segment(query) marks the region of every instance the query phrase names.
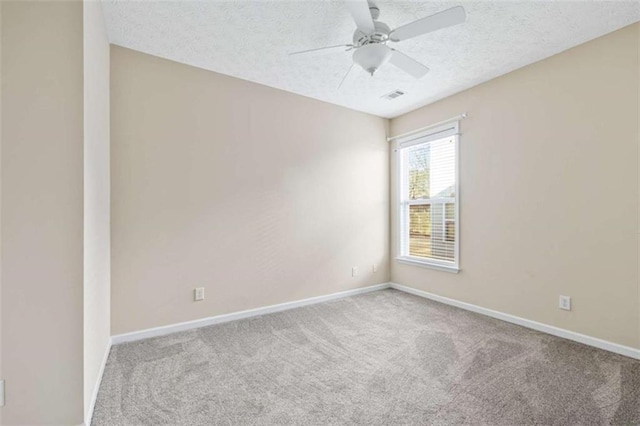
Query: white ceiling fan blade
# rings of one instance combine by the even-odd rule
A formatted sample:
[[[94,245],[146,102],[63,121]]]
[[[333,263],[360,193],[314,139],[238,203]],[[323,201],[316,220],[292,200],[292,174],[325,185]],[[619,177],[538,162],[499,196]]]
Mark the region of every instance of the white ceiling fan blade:
[[[457,6],[410,23],[393,30],[389,36],[391,40],[395,42],[405,40],[447,27],[463,23],[466,19],[466,14],[465,9],[461,6]]]
[[[369,9],[369,5],[367,0],[348,0],[345,2],[357,26],[360,31],[366,34],[370,34],[374,32],[375,28],[371,13]]]
[[[346,45],[338,45],[323,47],[294,52],[289,53],[289,56],[299,55],[303,54],[308,55],[318,55],[336,52],[341,51],[347,51],[352,49],[354,45]]]
[[[429,70],[429,68],[406,55],[392,48],[393,51],[390,59],[389,60],[390,63],[414,77],[418,79],[426,75]]]

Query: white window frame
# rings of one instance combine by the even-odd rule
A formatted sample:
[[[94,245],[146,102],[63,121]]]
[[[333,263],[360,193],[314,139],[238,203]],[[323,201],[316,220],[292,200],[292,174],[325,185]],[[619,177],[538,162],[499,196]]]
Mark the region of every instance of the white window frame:
[[[398,235],[396,239],[397,256],[395,260],[400,263],[456,273],[460,272],[460,255],[459,251],[460,243],[460,191],[459,168],[459,121],[454,121],[406,137],[397,139],[396,152],[397,198],[395,205],[398,230]],[[442,199],[443,209],[443,224],[446,220],[446,203],[454,202],[455,222],[454,262],[437,259],[431,259],[408,255],[408,221],[409,209],[402,207],[412,205],[431,205],[433,200],[407,200],[405,177],[405,168],[403,164],[403,150],[410,147],[442,139],[453,137],[455,146],[455,197]],[[443,238],[446,238],[446,229],[444,229]],[[406,217],[402,216],[404,211]]]

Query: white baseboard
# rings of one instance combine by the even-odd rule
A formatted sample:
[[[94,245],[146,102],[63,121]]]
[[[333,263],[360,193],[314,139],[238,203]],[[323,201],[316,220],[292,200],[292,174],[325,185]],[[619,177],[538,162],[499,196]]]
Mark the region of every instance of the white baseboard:
[[[383,283],[381,284],[315,297],[258,308],[210,317],[197,320],[179,323],[111,336],[113,345],[154,337],[161,336],[173,333],[202,327],[236,320],[268,314],[333,300],[385,289],[390,287],[390,283]]]
[[[582,334],[537,322],[486,308],[437,295],[395,283],[390,283],[391,288],[463,309],[491,317],[528,328],[563,338],[581,343],[636,359],[640,359],[640,350]]]
[[[534,321],[441,296],[395,283],[385,283],[296,301],[226,314],[180,323],[112,336],[111,341],[113,345],[145,339],[216,324],[268,314],[310,305],[366,293],[391,288],[494,318],[535,330],[626,356],[636,359],[640,359],[640,349],[629,347]],[[97,393],[96,389],[91,406],[92,413]],[[100,377],[106,361],[107,352],[104,359]]]
[[[112,339],[110,338],[108,342],[105,350],[97,379],[93,392],[91,401],[84,425],[86,426],[90,426],[92,419],[96,401],[102,379],[106,365],[110,352],[112,345]]]

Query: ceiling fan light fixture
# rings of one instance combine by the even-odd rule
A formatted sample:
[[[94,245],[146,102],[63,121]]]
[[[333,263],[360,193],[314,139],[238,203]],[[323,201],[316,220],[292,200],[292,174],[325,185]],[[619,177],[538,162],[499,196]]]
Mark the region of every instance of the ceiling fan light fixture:
[[[363,68],[366,71],[373,76],[377,69],[387,62],[388,62],[392,54],[392,50],[384,44],[369,44],[360,47],[355,50],[353,54],[353,61]]]

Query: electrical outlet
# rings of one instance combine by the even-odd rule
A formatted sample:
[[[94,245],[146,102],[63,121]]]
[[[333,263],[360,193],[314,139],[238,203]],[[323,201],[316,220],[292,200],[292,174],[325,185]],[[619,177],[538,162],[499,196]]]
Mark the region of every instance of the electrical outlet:
[[[358,267],[352,267],[352,277],[356,277],[358,274]]]
[[[378,265],[374,263],[372,266],[372,272],[375,273],[376,273],[378,269]]]
[[[568,296],[562,296],[562,294],[559,298],[559,307],[560,309],[570,311],[571,309],[571,298]]]
[[[204,288],[195,288],[194,291],[194,301],[199,301],[204,300]]]

